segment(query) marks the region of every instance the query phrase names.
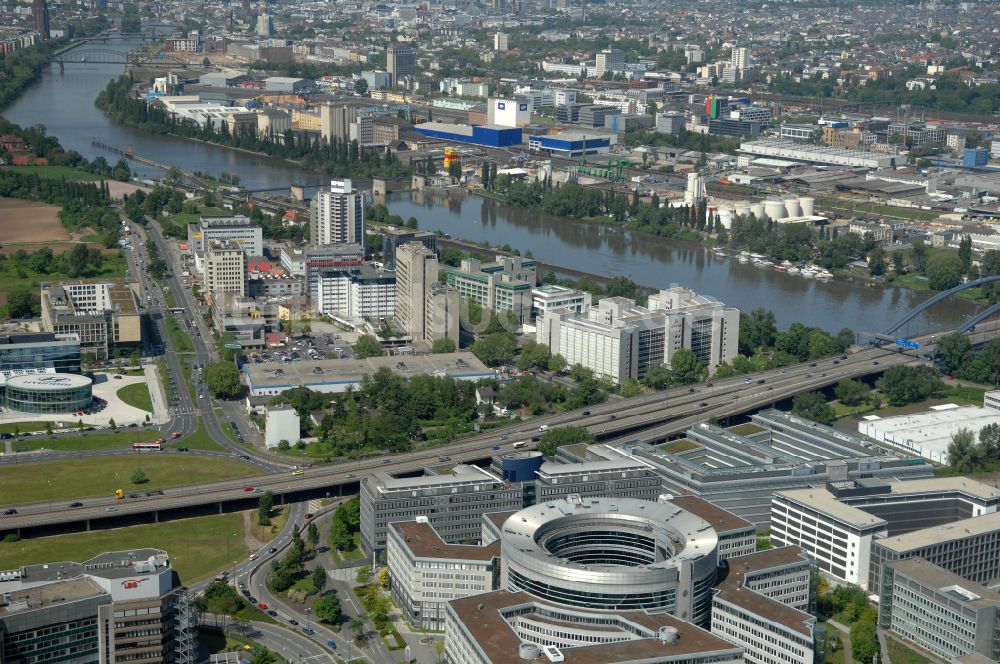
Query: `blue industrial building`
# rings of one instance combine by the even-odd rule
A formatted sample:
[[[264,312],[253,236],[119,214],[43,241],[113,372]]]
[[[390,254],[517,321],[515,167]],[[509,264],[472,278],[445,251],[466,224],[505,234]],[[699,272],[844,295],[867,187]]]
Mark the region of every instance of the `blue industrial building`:
[[[529,147],[532,152],[537,152],[551,156],[572,158],[588,154],[604,153],[609,152],[613,137],[609,135],[587,135],[581,132],[562,132],[557,134],[541,136],[532,136],[529,140]]]
[[[522,141],[522,130],[518,127],[510,127],[495,125],[468,125],[450,124],[435,122],[427,122],[413,127],[415,131],[425,136],[460,143],[490,147],[500,147],[519,146]]]
[[[963,154],[963,159],[962,163],[963,167],[972,168],[978,168],[986,166],[989,161],[989,150],[986,148],[965,148]]]

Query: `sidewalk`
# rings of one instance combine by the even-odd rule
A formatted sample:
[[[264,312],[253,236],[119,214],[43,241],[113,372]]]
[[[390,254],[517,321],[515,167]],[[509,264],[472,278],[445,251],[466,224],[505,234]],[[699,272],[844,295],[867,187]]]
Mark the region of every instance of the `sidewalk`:
[[[162,424],[170,421],[170,414],[167,405],[166,397],[163,391],[163,386],[160,379],[157,365],[152,362],[147,362],[143,367],[148,389],[153,407],[152,422],[156,424]]]

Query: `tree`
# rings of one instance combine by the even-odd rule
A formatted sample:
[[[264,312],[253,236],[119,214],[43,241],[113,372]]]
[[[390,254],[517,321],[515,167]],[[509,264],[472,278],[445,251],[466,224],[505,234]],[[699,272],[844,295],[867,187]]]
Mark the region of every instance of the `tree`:
[[[884,275],[886,270],[886,255],[884,249],[877,247],[870,252],[868,259],[868,264],[870,275],[875,277]]]
[[[309,543],[315,547],[318,543],[319,539],[319,532],[317,527],[314,522],[310,522],[307,527],[307,539]]]
[[[617,276],[608,280],[605,287],[605,292],[608,297],[624,297],[634,300],[638,300],[638,288],[634,281],[625,276]]]
[[[927,267],[926,271],[928,284],[933,290],[944,291],[956,286],[961,282],[962,268],[962,262],[958,255],[950,252],[936,254],[927,261]]]
[[[835,388],[835,393],[838,400],[844,405],[853,406],[863,403],[866,399],[870,391],[867,385],[860,381],[848,379],[842,379]]]
[[[240,396],[242,389],[239,371],[233,362],[219,360],[206,365],[203,371],[203,379],[206,386],[215,397],[223,399],[234,399]]]
[[[673,379],[673,373],[666,365],[657,363],[648,367],[640,382],[643,385],[655,390],[660,390],[669,387]]]
[[[321,592],[326,585],[328,578],[326,570],[321,566],[316,566],[311,573],[311,580],[318,592]]]
[[[354,635],[355,639],[360,639],[366,628],[366,622],[363,616],[359,615],[351,619],[348,625],[349,628]]]
[[[850,634],[854,661],[863,662],[872,662],[880,650],[876,629],[877,612],[873,607],[867,606],[860,614],[855,622],[851,625]]]
[[[925,272],[927,268],[927,248],[922,239],[918,238],[911,241],[911,250],[914,268],[917,272]]]
[[[330,545],[334,548],[341,551],[345,551],[353,549],[353,541],[352,536],[348,529],[347,525],[343,521],[335,520],[331,525],[329,537]]]
[[[274,497],[272,491],[267,491],[259,498],[257,514],[257,520],[259,525],[270,525],[271,523],[270,515],[273,508]]]
[[[756,349],[771,347],[774,343],[777,332],[774,312],[758,306],[748,314],[741,315],[739,344],[741,353],[748,356],[753,354]]]
[[[843,353],[855,343],[855,335],[853,331],[845,327],[838,332],[832,340],[834,352],[839,353]]]
[[[508,332],[495,332],[486,335],[475,341],[470,348],[471,352],[486,365],[495,367],[509,362],[513,359],[517,346],[514,336]]]
[[[140,468],[136,468],[131,475],[131,482],[138,485],[143,484],[148,482],[149,480],[147,476],[144,471]]]
[[[568,363],[562,355],[558,354],[552,354],[547,365],[548,370],[554,373],[561,373],[565,371]]]
[[[371,335],[361,335],[358,339],[353,348],[355,354],[358,359],[366,359],[372,357],[384,356],[385,352],[377,338]]]
[[[336,624],[339,620],[342,614],[341,604],[338,597],[334,593],[329,593],[319,598],[313,605],[313,614],[321,621],[328,624]]]
[[[354,81],[354,89],[355,93],[359,95],[363,95],[367,93],[369,85],[367,80],[363,78]]]
[[[949,373],[953,373],[964,367],[969,359],[972,352],[972,343],[966,335],[950,334],[938,338],[938,352],[943,362],[946,369]]]
[[[834,351],[834,343],[828,333],[823,330],[815,329],[808,332],[808,359],[817,359],[831,355]]]
[[[455,341],[447,337],[442,337],[437,339],[432,343],[431,352],[435,354],[452,353],[456,351],[456,346]]]
[[[589,444],[595,442],[593,435],[583,427],[567,426],[549,429],[541,437],[538,446],[538,450],[546,456],[554,456],[560,447],[564,445],[577,444]]]
[[[167,183],[171,186],[175,186],[180,183],[184,176],[183,171],[178,167],[172,166],[167,171],[166,178]]]
[[[810,392],[797,394],[793,400],[793,406],[792,413],[823,424],[830,424],[836,419],[836,413],[832,407],[827,402],[825,397],[819,392]]]
[[[28,287],[23,285],[15,285],[7,293],[7,311],[9,316],[13,318],[21,318],[25,316],[33,316],[40,306],[39,301]]]
[[[115,418],[110,418],[108,422],[109,427],[113,430],[117,428],[117,425],[114,419]]]
[[[993,423],[985,426],[979,431],[979,441],[985,458],[991,462],[1000,460],[1000,424]]]
[[[527,370],[535,368],[540,369],[544,369],[548,366],[551,356],[550,352],[547,346],[533,341],[530,341],[522,350],[520,355],[517,360],[517,367],[522,370]]]
[[[958,256],[960,261],[962,273],[968,273],[972,265],[972,243],[971,236],[965,233],[959,243]]]
[[[707,370],[705,364],[698,359],[692,350],[685,348],[681,348],[674,352],[671,362],[671,368],[672,382],[679,385],[685,385],[693,383],[703,379],[707,376]]]
[[[894,271],[898,274],[903,274],[905,271],[905,255],[903,251],[899,250],[892,251],[892,262]]]
[[[892,406],[901,406],[906,404],[924,400],[942,391],[944,386],[939,373],[935,368],[924,366],[911,367],[907,366],[894,366],[885,371],[875,385]]]

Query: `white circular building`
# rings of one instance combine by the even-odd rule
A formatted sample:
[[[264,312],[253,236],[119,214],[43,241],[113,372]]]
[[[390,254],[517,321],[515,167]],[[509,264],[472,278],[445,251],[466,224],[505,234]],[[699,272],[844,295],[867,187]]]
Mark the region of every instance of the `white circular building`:
[[[505,589],[520,591],[560,604],[608,610],[635,610],[666,611],[681,619],[701,624],[707,623],[718,562],[718,534],[708,522],[670,503],[621,498],[582,498],[574,494],[564,499],[542,502],[513,514],[503,525],[501,539]]]
[[[13,376],[5,382],[3,403],[7,409],[29,413],[74,413],[88,407],[92,400],[92,380],[84,376],[73,374],[60,374],[40,374]]]

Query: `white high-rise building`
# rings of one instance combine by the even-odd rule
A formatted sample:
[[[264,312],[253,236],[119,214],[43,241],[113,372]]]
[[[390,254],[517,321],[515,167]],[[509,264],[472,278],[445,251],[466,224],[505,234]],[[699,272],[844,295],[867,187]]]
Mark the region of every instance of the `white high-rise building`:
[[[497,52],[506,52],[509,48],[509,34],[502,32],[497,32],[494,36],[494,50]]]
[[[608,71],[620,71],[624,69],[625,61],[625,56],[624,51],[617,49],[604,49],[596,54],[595,61],[596,76],[600,78]]]
[[[318,246],[338,243],[365,244],[365,213],[362,193],[353,191],[351,180],[332,180],[329,190],[317,192],[310,205],[310,219],[311,245]]]
[[[734,46],[731,51],[730,66],[737,70],[741,71],[747,69],[749,65],[749,48],[747,47]]]
[[[704,180],[702,176],[695,172],[690,172],[687,176],[687,182],[685,194],[685,205],[692,207],[696,206],[705,200],[706,196],[706,190]]]

